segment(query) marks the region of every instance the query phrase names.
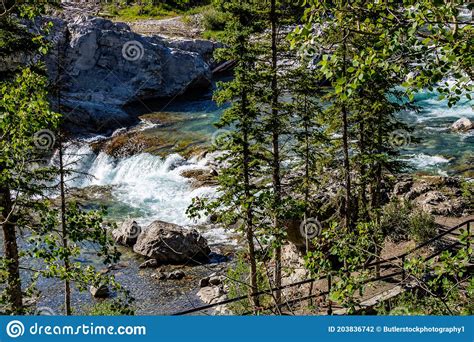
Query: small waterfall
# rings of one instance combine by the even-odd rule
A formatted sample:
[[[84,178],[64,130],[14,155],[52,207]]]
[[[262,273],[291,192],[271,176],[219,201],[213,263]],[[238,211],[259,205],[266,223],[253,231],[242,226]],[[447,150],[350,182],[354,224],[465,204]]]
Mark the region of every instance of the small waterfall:
[[[118,159],[101,152],[97,156],[86,143],[80,146],[69,146],[66,151],[68,158],[67,163],[74,163],[74,169],[85,174],[79,177],[75,176],[70,182],[70,186],[83,187],[95,185],[112,185],[114,200],[144,213],[142,217],[133,217],[143,225],[148,224],[157,219],[181,225],[190,225],[198,223],[189,219],[185,213],[193,198],[197,196],[206,196],[214,194],[214,190],[210,188],[191,189],[190,180],[179,175],[182,170],[199,167],[196,161],[192,160],[188,161],[177,154],[170,155],[164,159],[147,153],[143,153],[122,159]]]

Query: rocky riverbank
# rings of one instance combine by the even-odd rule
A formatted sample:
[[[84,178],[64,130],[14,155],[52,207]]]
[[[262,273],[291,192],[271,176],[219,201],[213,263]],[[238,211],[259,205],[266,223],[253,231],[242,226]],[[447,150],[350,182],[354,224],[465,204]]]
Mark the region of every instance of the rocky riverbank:
[[[72,133],[110,133],[117,128],[128,126],[139,121],[136,117],[124,109],[125,105],[152,99],[169,99],[196,89],[207,89],[211,83],[211,71],[215,64],[212,58],[214,51],[220,44],[205,40],[166,38],[158,35],[146,36],[133,32],[127,24],[92,16],[90,12],[81,13],[66,7],[63,11],[55,12],[54,16],[38,18],[34,23],[26,23],[35,33],[51,21],[52,26],[46,38],[52,45],[45,59],[48,75],[53,87],[59,87],[61,91],[61,112],[65,114],[66,126]],[[18,64],[43,58],[43,56],[22,56],[16,61],[0,64],[0,70],[7,70]]]

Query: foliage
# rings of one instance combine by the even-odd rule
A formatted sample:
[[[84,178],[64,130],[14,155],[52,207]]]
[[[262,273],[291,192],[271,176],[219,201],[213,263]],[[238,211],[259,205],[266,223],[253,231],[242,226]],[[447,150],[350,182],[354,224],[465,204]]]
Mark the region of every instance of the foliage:
[[[228,14],[224,13],[213,7],[208,7],[201,13],[202,17],[202,25],[206,31],[223,31],[226,25],[230,18]]]
[[[179,15],[196,13],[201,11],[201,8],[207,8],[211,0],[182,0],[168,1],[146,0],[141,1],[115,1],[111,4],[108,3],[104,4],[104,8],[111,14],[123,20],[136,20],[146,18],[160,19],[170,17],[174,17]]]
[[[412,238],[419,242],[423,242],[436,235],[437,229],[433,216],[420,209],[416,208],[408,201],[395,199],[384,206],[381,218],[381,228],[384,235],[394,241],[406,240]]]
[[[469,207],[470,206],[472,209],[474,206],[474,182],[472,181],[466,181],[461,184],[462,197],[467,201]]]
[[[129,303],[124,304],[122,301],[115,299],[107,300],[101,301],[91,306],[85,308],[85,315],[96,316],[109,316],[130,315],[134,315],[134,311],[130,308]]]
[[[317,237],[312,242],[313,246],[306,256],[306,266],[313,276],[317,277],[331,275],[332,279],[332,284],[331,291],[329,295],[331,299],[349,310],[349,313],[354,313],[359,302],[359,298],[364,294],[364,282],[371,273],[362,267],[375,258],[375,252],[383,240],[380,230],[376,224],[372,222],[366,223],[359,223],[355,230],[348,231],[335,222],[333,222]]]
[[[420,209],[415,209],[410,215],[409,229],[409,233],[412,238],[416,241],[421,243],[428,240],[436,235],[437,231],[437,226],[434,217],[430,214]]]
[[[33,200],[42,193],[44,182],[50,181],[53,177],[51,168],[42,166],[45,153],[36,147],[37,140],[34,134],[42,129],[55,127],[58,122],[58,115],[50,110],[46,90],[46,78],[25,67],[12,81],[3,82],[0,86],[0,130],[1,134],[0,145],[0,221],[3,227],[4,239],[6,248],[2,260],[2,272],[8,283],[2,298],[6,300],[1,303],[11,307],[4,310],[8,312],[22,312],[21,303],[21,286],[19,274],[19,258],[21,254],[18,250],[16,238],[16,229],[28,229],[31,225],[31,218],[35,212],[43,209],[42,205]],[[14,192],[17,196],[11,197]]]
[[[228,269],[227,278],[225,284],[228,288],[228,294],[229,298],[234,298],[247,295],[248,293],[248,286],[250,274],[246,255],[244,254],[238,254],[234,265]],[[253,310],[253,303],[248,299],[247,299],[229,304],[229,310],[234,314],[239,315],[247,313]],[[257,277],[258,291],[268,290],[268,283],[266,282],[265,267],[261,262],[257,268]],[[263,308],[271,302],[271,296],[260,296],[260,304]]]
[[[469,261],[473,254],[472,248],[474,240],[472,236],[467,231],[463,230],[460,237],[461,247],[457,252],[443,251],[439,257],[426,261],[421,257],[414,257],[406,261],[404,267],[407,273],[416,280],[419,286],[420,290],[406,293],[395,302],[396,309],[393,313],[398,313],[452,315],[473,315],[474,283],[472,275],[469,269]]]

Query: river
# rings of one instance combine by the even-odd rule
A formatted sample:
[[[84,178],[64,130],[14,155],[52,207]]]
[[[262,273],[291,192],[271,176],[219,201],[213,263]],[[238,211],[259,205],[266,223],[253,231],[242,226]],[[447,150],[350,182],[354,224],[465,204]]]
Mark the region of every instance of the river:
[[[180,172],[186,169],[202,167],[205,160],[187,159],[175,153],[162,157],[146,153],[142,153],[123,158],[114,158],[102,152],[95,154],[87,143],[100,137],[89,137],[80,145],[71,146],[67,151],[75,161],[77,170],[92,176],[75,179],[70,185],[79,188],[94,186],[109,187],[112,198],[107,201],[109,218],[119,222],[131,216],[144,226],[157,219],[189,227],[194,226],[200,228],[214,250],[235,249],[237,244],[236,235],[219,227],[208,225],[202,230],[204,221],[193,221],[186,216],[185,211],[194,196],[213,195],[214,189],[205,187],[193,189],[189,180],[181,176]],[[474,131],[467,133],[455,133],[450,130],[451,124],[461,117],[474,118],[473,104],[465,101],[450,109],[444,101],[438,101],[436,93],[426,92],[416,95],[416,102],[420,107],[420,111],[406,111],[398,114],[401,119],[413,126],[414,131],[402,149],[403,159],[408,160],[416,172],[446,175],[459,174],[461,169],[469,169],[469,163],[473,161]],[[117,278],[137,299],[137,314],[168,314],[178,309],[188,308],[201,303],[196,296],[198,281],[200,277],[225,269],[226,265],[217,263],[202,267],[185,267],[187,277],[181,281],[159,281],[152,278],[153,270],[139,270],[138,265],[144,260],[123,248],[122,268],[114,272]],[[211,93],[188,99],[180,98],[165,104],[146,103],[146,108],[133,108],[139,112],[156,111],[173,118],[173,123],[169,125],[158,125],[145,121],[134,128],[151,135],[162,134],[176,135],[188,140],[190,136],[209,142],[216,130],[213,126],[223,111],[212,101]],[[42,293],[40,305],[59,310],[62,297],[56,294],[61,291],[60,284],[47,280],[38,283]],[[75,293],[74,300],[80,309],[92,304],[89,293]],[[91,249],[79,261],[99,265]],[[412,138],[420,139],[419,143],[411,142]]]

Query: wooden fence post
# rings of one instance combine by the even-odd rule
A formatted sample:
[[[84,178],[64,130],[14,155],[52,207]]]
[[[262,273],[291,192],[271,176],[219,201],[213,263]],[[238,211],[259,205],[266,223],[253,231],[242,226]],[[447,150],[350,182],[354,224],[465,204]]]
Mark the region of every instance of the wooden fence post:
[[[327,278],[328,286],[328,315],[332,315],[332,303],[330,299],[331,286],[332,286],[331,278],[331,274],[328,274]]]
[[[402,258],[402,281],[404,281],[406,276],[406,272],[404,267],[405,261],[405,255],[403,255]]]
[[[471,222],[468,222],[467,225],[467,234],[468,232],[467,241],[467,248],[469,251],[470,246],[471,234]]]

